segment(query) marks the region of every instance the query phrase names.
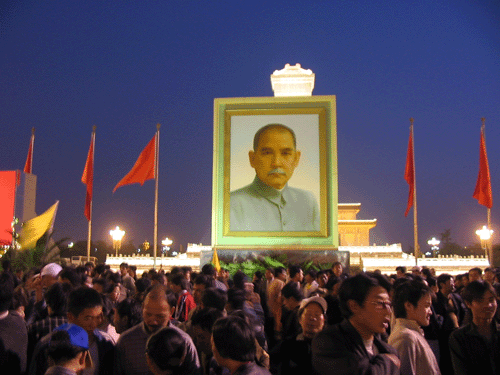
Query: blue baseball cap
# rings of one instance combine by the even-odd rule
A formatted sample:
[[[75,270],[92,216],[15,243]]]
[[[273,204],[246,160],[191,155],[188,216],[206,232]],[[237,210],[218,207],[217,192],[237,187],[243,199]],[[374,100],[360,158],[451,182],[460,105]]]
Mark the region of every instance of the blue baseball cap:
[[[89,350],[89,341],[87,332],[84,329],[77,325],[69,323],[65,323],[54,330],[55,331],[67,331],[69,338],[71,344],[85,350]]]

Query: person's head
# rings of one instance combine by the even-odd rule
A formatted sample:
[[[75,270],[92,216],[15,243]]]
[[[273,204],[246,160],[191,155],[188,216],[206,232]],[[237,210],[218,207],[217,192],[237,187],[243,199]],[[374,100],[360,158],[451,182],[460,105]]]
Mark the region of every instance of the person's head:
[[[113,324],[115,328],[117,333],[121,334],[126,330],[134,326],[142,321],[142,312],[141,305],[133,299],[129,298],[117,303],[114,309],[113,320]]]
[[[363,337],[369,337],[377,333],[384,333],[389,325],[391,312],[391,303],[389,297],[390,283],[384,276],[375,274],[361,273],[343,281],[339,290],[339,301],[341,311],[344,317],[348,318],[353,325]]]
[[[286,281],[286,277],[287,277],[285,268],[281,267],[276,267],[275,270],[275,277],[283,281]]]
[[[482,271],[479,267],[475,267],[471,269],[470,269],[468,273],[469,282],[475,281],[482,280]]]
[[[242,289],[234,288],[230,288],[227,292],[227,300],[226,309],[229,313],[235,310],[241,310],[244,308],[244,304],[246,300],[246,291]]]
[[[394,313],[396,318],[403,318],[416,321],[421,326],[425,326],[429,325],[430,319],[432,312],[431,308],[432,302],[431,295],[431,291],[424,281],[416,279],[414,280],[409,280],[397,286],[395,289],[393,297],[393,305]]]
[[[320,288],[325,288],[328,282],[328,273],[324,271],[319,271],[316,276],[316,280]]]
[[[314,270],[310,269],[305,273],[304,278],[305,282],[309,284],[315,281],[317,273]]]
[[[202,352],[208,355],[212,355],[211,344],[210,340],[211,336],[212,328],[215,322],[216,321],[224,316],[224,314],[221,310],[208,307],[203,308],[195,311],[191,319],[192,337],[198,352]]]
[[[303,272],[302,270],[299,266],[293,265],[289,267],[289,272],[290,280],[301,283],[303,279]]]
[[[471,310],[473,317],[473,321],[480,320],[491,320],[495,315],[497,307],[497,303],[496,299],[497,295],[495,290],[490,283],[481,280],[477,280],[469,283],[462,291],[462,297],[467,307]]]
[[[62,271],[62,267],[59,265],[55,263],[50,263],[45,266],[42,269],[40,274],[41,278],[41,286],[45,288],[48,288],[58,281],[58,276],[61,271]]]
[[[404,278],[406,275],[406,267],[404,266],[400,266],[396,267],[396,274],[397,278]]]
[[[3,272],[0,276],[0,313],[3,313],[11,308],[14,292],[14,282],[13,278],[11,274],[7,272]]]
[[[253,150],[249,151],[249,155],[250,165],[255,169],[257,177],[265,184],[276,189],[282,189],[292,176],[295,169],[298,165],[301,155],[300,151],[296,150],[296,139],[293,130],[281,124],[268,124],[257,131],[254,138]]]
[[[187,290],[189,287],[189,282],[187,281],[182,273],[177,273],[179,274],[174,275],[171,280],[170,285],[171,288],[174,293],[179,293],[183,290]]]
[[[50,338],[47,352],[49,359],[49,364],[63,367],[71,369],[77,373],[86,368],[92,368],[92,362],[88,351],[89,349],[89,338],[87,332],[78,325],[66,323],[56,328]]]
[[[338,261],[337,261],[333,263],[332,267],[332,271],[334,276],[339,277],[342,275],[343,269],[342,264]]]
[[[189,282],[191,278],[192,268],[193,267],[185,266],[183,267],[181,267],[180,271],[186,280]]]
[[[145,326],[151,334],[168,325],[171,315],[171,311],[166,288],[162,285],[154,285],[144,299],[143,306],[143,318]]]
[[[74,288],[78,288],[76,287],[82,286],[82,282],[83,280],[82,275],[77,272],[74,268],[70,267],[65,267],[59,274],[58,279],[60,282],[69,284]]]
[[[296,308],[304,298],[302,291],[297,283],[298,282],[291,281],[286,284],[282,288],[281,292],[283,299],[283,305],[290,311]]]
[[[129,266],[128,263],[124,262],[120,264],[120,273],[122,277],[128,275],[128,270]]]
[[[274,279],[275,274],[275,270],[272,268],[268,268],[267,270],[266,268],[265,276],[268,282]]]
[[[207,288],[214,287],[215,283],[213,278],[203,274],[199,274],[194,281],[193,288],[193,296],[197,305],[199,302],[200,304],[203,291],[207,289]]]
[[[489,267],[484,270],[484,280],[493,285],[495,277],[495,273],[493,269]]]
[[[178,330],[168,327],[164,327],[150,336],[146,344],[146,359],[148,366],[152,373],[156,375],[171,374],[181,374],[185,373],[185,363],[188,350],[188,345],[186,340]]]
[[[211,287],[204,290],[201,296],[201,306],[208,308],[208,307],[215,308],[221,311],[224,310],[228,301],[228,294],[226,291],[213,287]]]
[[[325,321],[325,316],[327,308],[327,303],[322,297],[314,296],[309,298],[308,298],[301,301],[299,309],[299,323],[302,329],[303,335],[308,338],[312,338],[323,329]]]
[[[454,278],[450,274],[442,273],[437,279],[437,283],[439,291],[443,294],[447,296],[450,293],[454,291]]]
[[[248,280],[248,278],[245,273],[241,272],[243,271],[238,270],[234,275],[233,278],[234,288],[241,289],[245,289],[245,284]]]
[[[68,322],[75,324],[83,328],[89,336],[93,335],[93,331],[102,323],[103,317],[103,303],[100,295],[96,290],[85,287],[80,287],[71,292],[68,299]]]
[[[255,336],[253,330],[244,318],[237,316],[231,315],[224,318],[218,319],[215,323],[212,329],[212,339],[211,337],[212,350],[215,359],[220,366],[224,366],[227,360],[239,362],[243,362],[254,361],[256,353]]]
[[[412,268],[411,272],[413,276],[422,276],[422,267],[420,266],[416,266],[412,267]]]
[[[203,274],[211,277],[215,279],[216,275],[216,270],[214,266],[212,264],[208,263],[202,267],[201,272]]]
[[[49,311],[49,315],[54,316],[67,316],[67,303],[69,295],[72,289],[71,284],[65,283],[54,283],[48,290],[45,294],[45,300],[47,304]]]

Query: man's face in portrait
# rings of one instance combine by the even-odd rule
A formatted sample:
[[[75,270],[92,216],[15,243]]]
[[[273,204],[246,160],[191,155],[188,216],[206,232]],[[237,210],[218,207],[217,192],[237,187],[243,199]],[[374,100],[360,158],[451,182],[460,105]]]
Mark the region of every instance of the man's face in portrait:
[[[289,131],[279,128],[272,128],[265,131],[260,135],[258,144],[256,149],[249,152],[250,165],[254,168],[259,179],[267,185],[276,189],[282,189],[291,177],[299,162],[300,156],[300,151],[295,150],[294,140],[292,135]]]

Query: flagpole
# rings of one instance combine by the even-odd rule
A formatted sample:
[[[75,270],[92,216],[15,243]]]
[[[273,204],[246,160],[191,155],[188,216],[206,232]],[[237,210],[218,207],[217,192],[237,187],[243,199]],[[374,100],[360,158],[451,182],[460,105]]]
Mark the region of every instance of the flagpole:
[[[158,238],[158,182],[159,160],[159,135],[160,125],[158,122],[157,127],[156,137],[155,152],[155,198],[154,221],[154,261],[153,268],[156,269],[157,248]]]
[[[417,210],[417,205],[416,182],[415,160],[414,141],[414,134],[413,125],[414,119],[410,117],[410,125],[412,141],[412,148],[413,156],[412,154],[413,168],[413,205],[414,227],[414,248],[415,264],[418,265],[418,261],[417,260],[420,255],[420,252],[418,242],[418,233]]]
[[[93,194],[92,194],[90,202],[90,218],[88,222],[88,230],[87,251],[87,262],[90,262],[91,241],[92,219],[93,198]],[[92,132],[92,153],[93,151],[92,160],[92,175],[93,173],[94,164],[95,146],[95,137],[96,127],[94,124]],[[92,186],[93,184],[93,177],[92,179]]]
[[[487,251],[490,265],[491,265],[493,261],[492,246],[492,242],[491,235],[490,237],[486,242]],[[485,117],[481,118],[482,124],[481,128],[482,136],[484,140],[484,147],[486,151],[486,147],[485,126]],[[487,226],[488,230],[491,230],[491,210],[488,206],[487,209]]]

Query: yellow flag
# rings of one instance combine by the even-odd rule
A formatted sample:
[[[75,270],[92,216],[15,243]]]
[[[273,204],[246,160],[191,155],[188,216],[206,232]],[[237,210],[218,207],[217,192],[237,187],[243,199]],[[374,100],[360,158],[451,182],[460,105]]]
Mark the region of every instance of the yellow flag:
[[[46,211],[42,214],[36,217],[25,222],[22,227],[20,232],[19,241],[22,250],[26,249],[33,248],[38,240],[50,229],[52,229],[53,224],[57,210],[58,205],[59,201],[55,201],[57,202]]]
[[[221,268],[218,256],[217,251],[218,250],[214,249],[213,258],[212,257],[212,262],[218,273],[219,271],[220,273]]]

